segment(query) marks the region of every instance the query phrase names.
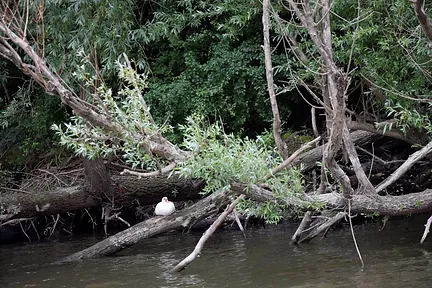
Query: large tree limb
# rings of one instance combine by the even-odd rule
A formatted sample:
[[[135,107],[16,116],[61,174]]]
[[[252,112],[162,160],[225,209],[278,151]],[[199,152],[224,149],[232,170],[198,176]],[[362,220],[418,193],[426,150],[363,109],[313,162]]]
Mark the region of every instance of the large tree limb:
[[[403,216],[432,211],[432,189],[428,189],[422,192],[397,196],[361,195],[356,194],[351,197],[351,214],[361,213],[370,214],[378,213],[383,216]],[[296,206],[307,211],[310,206],[316,206],[316,202],[324,205],[323,209],[332,209],[341,211],[345,211],[346,207],[346,199],[339,193],[326,193],[328,194],[313,195],[299,194],[291,196],[283,201],[288,204]],[[238,195],[243,194],[256,201],[262,202],[275,200],[274,193],[271,191],[255,185],[246,185],[239,183],[231,183],[231,190]]]
[[[426,137],[422,134],[409,130],[405,136],[401,131],[393,129],[393,130],[388,129],[385,131],[381,128],[376,128],[373,124],[362,122],[354,121],[350,121],[347,123],[347,127],[352,130],[359,130],[366,131],[380,135],[386,136],[404,141],[405,142],[412,145],[419,144],[425,144],[428,142]]]
[[[374,187],[369,180],[365,172],[362,167],[357,154],[355,147],[348,129],[344,123],[342,131],[342,135],[344,146],[347,152],[349,158],[353,166],[353,168],[360,185],[359,186],[356,192],[362,194],[374,193],[375,191]]]
[[[325,145],[322,145],[310,150],[298,156],[292,163],[292,165],[302,165],[302,172],[308,171],[316,167],[317,162],[322,160],[323,154],[324,149]],[[355,131],[351,133],[352,140],[356,145],[361,146],[366,144],[377,139],[379,139],[383,136],[373,133],[364,131]]]

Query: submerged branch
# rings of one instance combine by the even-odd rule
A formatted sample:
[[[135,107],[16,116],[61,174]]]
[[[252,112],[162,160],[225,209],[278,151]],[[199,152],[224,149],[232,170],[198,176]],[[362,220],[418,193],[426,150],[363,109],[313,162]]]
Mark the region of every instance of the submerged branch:
[[[241,195],[235,199],[216,220],[203,234],[192,253],[190,254],[178,264],[170,271],[175,272],[179,272],[183,270],[188,265],[198,257],[205,243],[211,236],[216,230],[224,221],[231,212],[233,212],[236,206],[240,200],[244,198],[244,195]]]

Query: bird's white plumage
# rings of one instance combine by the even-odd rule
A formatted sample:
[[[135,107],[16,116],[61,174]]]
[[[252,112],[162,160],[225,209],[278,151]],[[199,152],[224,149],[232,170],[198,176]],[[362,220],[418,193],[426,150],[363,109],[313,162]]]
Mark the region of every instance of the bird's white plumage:
[[[155,214],[161,216],[166,216],[171,214],[175,211],[175,207],[173,202],[170,201],[169,202],[167,197],[163,197],[161,201],[156,206],[155,210]]]

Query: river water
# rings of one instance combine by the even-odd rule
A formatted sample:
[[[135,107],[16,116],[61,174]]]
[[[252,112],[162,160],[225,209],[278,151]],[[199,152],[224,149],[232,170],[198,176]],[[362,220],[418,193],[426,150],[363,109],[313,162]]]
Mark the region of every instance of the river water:
[[[359,225],[354,227],[357,240],[366,266],[363,270],[354,247],[349,227],[332,231],[323,239],[314,239],[311,243],[295,246],[290,244],[290,239],[297,225],[291,224],[283,224],[248,230],[246,239],[237,231],[218,230],[208,241],[201,256],[180,273],[172,274],[169,270],[192,251],[202,232],[191,232],[187,234],[170,233],[146,240],[139,244],[124,251],[118,255],[71,264],[55,265],[49,264],[64,256],[84,248],[99,240],[93,237],[76,238],[61,242],[30,243],[0,246],[0,288],[19,287],[81,287],[92,288],[113,287],[303,287],[405,287],[432,287],[432,234],[423,245],[419,243],[427,216],[388,221],[383,230],[381,223]]]

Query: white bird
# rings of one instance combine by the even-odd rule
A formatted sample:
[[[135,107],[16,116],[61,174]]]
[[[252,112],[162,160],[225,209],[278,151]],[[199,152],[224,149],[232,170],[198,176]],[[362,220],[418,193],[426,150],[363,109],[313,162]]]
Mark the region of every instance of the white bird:
[[[173,202],[169,201],[167,197],[163,197],[161,201],[156,205],[155,212],[156,215],[165,216],[172,214],[175,210],[175,206],[174,206]]]

